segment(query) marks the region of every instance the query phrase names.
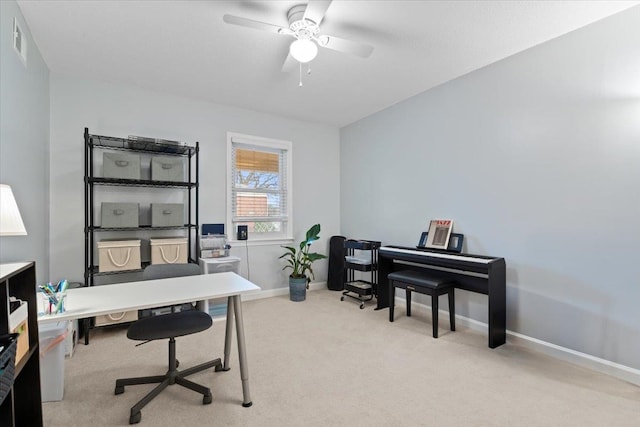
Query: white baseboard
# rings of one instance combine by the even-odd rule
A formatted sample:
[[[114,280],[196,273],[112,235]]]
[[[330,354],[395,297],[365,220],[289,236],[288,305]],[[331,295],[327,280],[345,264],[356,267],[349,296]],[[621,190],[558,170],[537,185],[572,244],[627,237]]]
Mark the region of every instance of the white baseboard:
[[[550,343],[515,332],[507,330],[507,341],[573,364],[618,378],[633,384],[640,386],[640,370],[623,365],[587,354]],[[456,322],[472,329],[487,334],[488,324],[460,315],[456,315]],[[289,294],[288,286],[279,289],[265,290],[258,293],[244,296],[243,300],[253,300]],[[309,290],[326,289],[326,282],[312,282]],[[426,310],[430,313],[431,307],[427,305],[413,301],[412,306],[422,310]],[[396,297],[396,304],[405,305],[404,299]],[[448,318],[448,311],[440,310],[442,316]]]
[[[578,365],[585,368],[609,375],[636,385],[640,386],[640,370],[623,365],[584,353],[563,347],[514,332],[507,330],[507,334],[510,341],[523,346],[543,353],[556,358]]]
[[[623,365],[587,354],[550,343],[518,333],[513,331],[507,330],[507,342],[515,344],[579,366],[609,375],[636,385],[640,386],[640,370]],[[456,322],[464,325],[474,330],[480,331],[486,334],[488,330],[488,324],[460,315],[456,315]],[[412,301],[412,307],[417,305],[421,309],[431,311],[431,306]],[[404,305],[406,300],[396,297],[396,304]],[[448,318],[448,311],[439,310],[441,316]]]
[[[289,287],[284,287],[280,288],[267,290],[263,290],[258,293],[250,294],[243,296],[243,300],[253,300],[267,298],[271,297],[284,295],[288,295],[289,291]],[[313,282],[309,284],[309,290],[316,290],[326,288],[326,281],[321,282]]]

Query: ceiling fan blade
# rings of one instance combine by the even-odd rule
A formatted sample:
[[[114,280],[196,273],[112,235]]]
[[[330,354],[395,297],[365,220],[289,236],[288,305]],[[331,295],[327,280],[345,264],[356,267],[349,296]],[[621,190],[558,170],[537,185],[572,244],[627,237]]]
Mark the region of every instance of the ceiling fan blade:
[[[230,24],[237,25],[280,34],[285,34],[290,35],[291,31],[287,28],[279,26],[272,24],[266,23],[232,15],[225,14],[223,17],[223,22]]]
[[[293,58],[291,54],[288,54],[286,58],[282,67],[281,72],[286,73],[288,73],[294,70],[294,68],[300,63]]]
[[[364,58],[368,58],[372,53],[374,48],[372,46],[362,43],[352,41],[332,36],[322,35],[317,38],[320,46],[330,49],[350,54]]]
[[[332,0],[309,0],[302,19],[313,21],[316,25],[320,25],[320,24],[324,17],[327,10],[332,2]]]

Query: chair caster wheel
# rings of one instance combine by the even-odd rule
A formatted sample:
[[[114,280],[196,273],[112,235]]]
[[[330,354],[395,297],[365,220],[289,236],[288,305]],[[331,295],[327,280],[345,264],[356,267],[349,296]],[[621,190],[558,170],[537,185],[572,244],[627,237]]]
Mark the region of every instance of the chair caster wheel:
[[[137,413],[131,415],[130,417],[129,424],[136,424],[140,422],[141,420],[141,412],[137,412]]]
[[[339,299],[342,301],[344,301],[344,296],[343,296]]]
[[[363,305],[362,303],[360,306],[360,309],[364,309],[365,307],[364,303]]]
[[[180,364],[179,360],[176,359],[176,368],[178,368]]]
[[[212,397],[211,393],[208,394],[203,396],[203,405],[207,404],[211,404],[212,402]]]
[[[124,386],[116,386],[114,392],[115,395],[118,395],[124,393]]]

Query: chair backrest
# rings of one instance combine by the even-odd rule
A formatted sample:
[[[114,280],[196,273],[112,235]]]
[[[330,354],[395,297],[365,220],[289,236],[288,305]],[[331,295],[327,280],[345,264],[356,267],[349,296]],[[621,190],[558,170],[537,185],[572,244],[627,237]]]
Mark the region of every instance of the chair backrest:
[[[201,270],[198,264],[189,263],[187,264],[153,264],[146,267],[143,272],[143,280],[148,280],[166,278],[188,276],[201,274]]]

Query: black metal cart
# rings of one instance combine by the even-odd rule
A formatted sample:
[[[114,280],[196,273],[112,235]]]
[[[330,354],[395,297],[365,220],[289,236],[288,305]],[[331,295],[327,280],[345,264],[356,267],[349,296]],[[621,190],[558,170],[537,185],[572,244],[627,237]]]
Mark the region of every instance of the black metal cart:
[[[360,309],[364,309],[366,301],[370,301],[377,296],[378,270],[378,249],[382,243],[378,241],[348,239],[344,241],[346,255],[345,256],[345,261],[347,273],[347,280],[344,285],[344,291],[342,292],[341,301],[347,296],[360,302]],[[366,272],[370,273],[370,280],[355,279],[355,271]]]

